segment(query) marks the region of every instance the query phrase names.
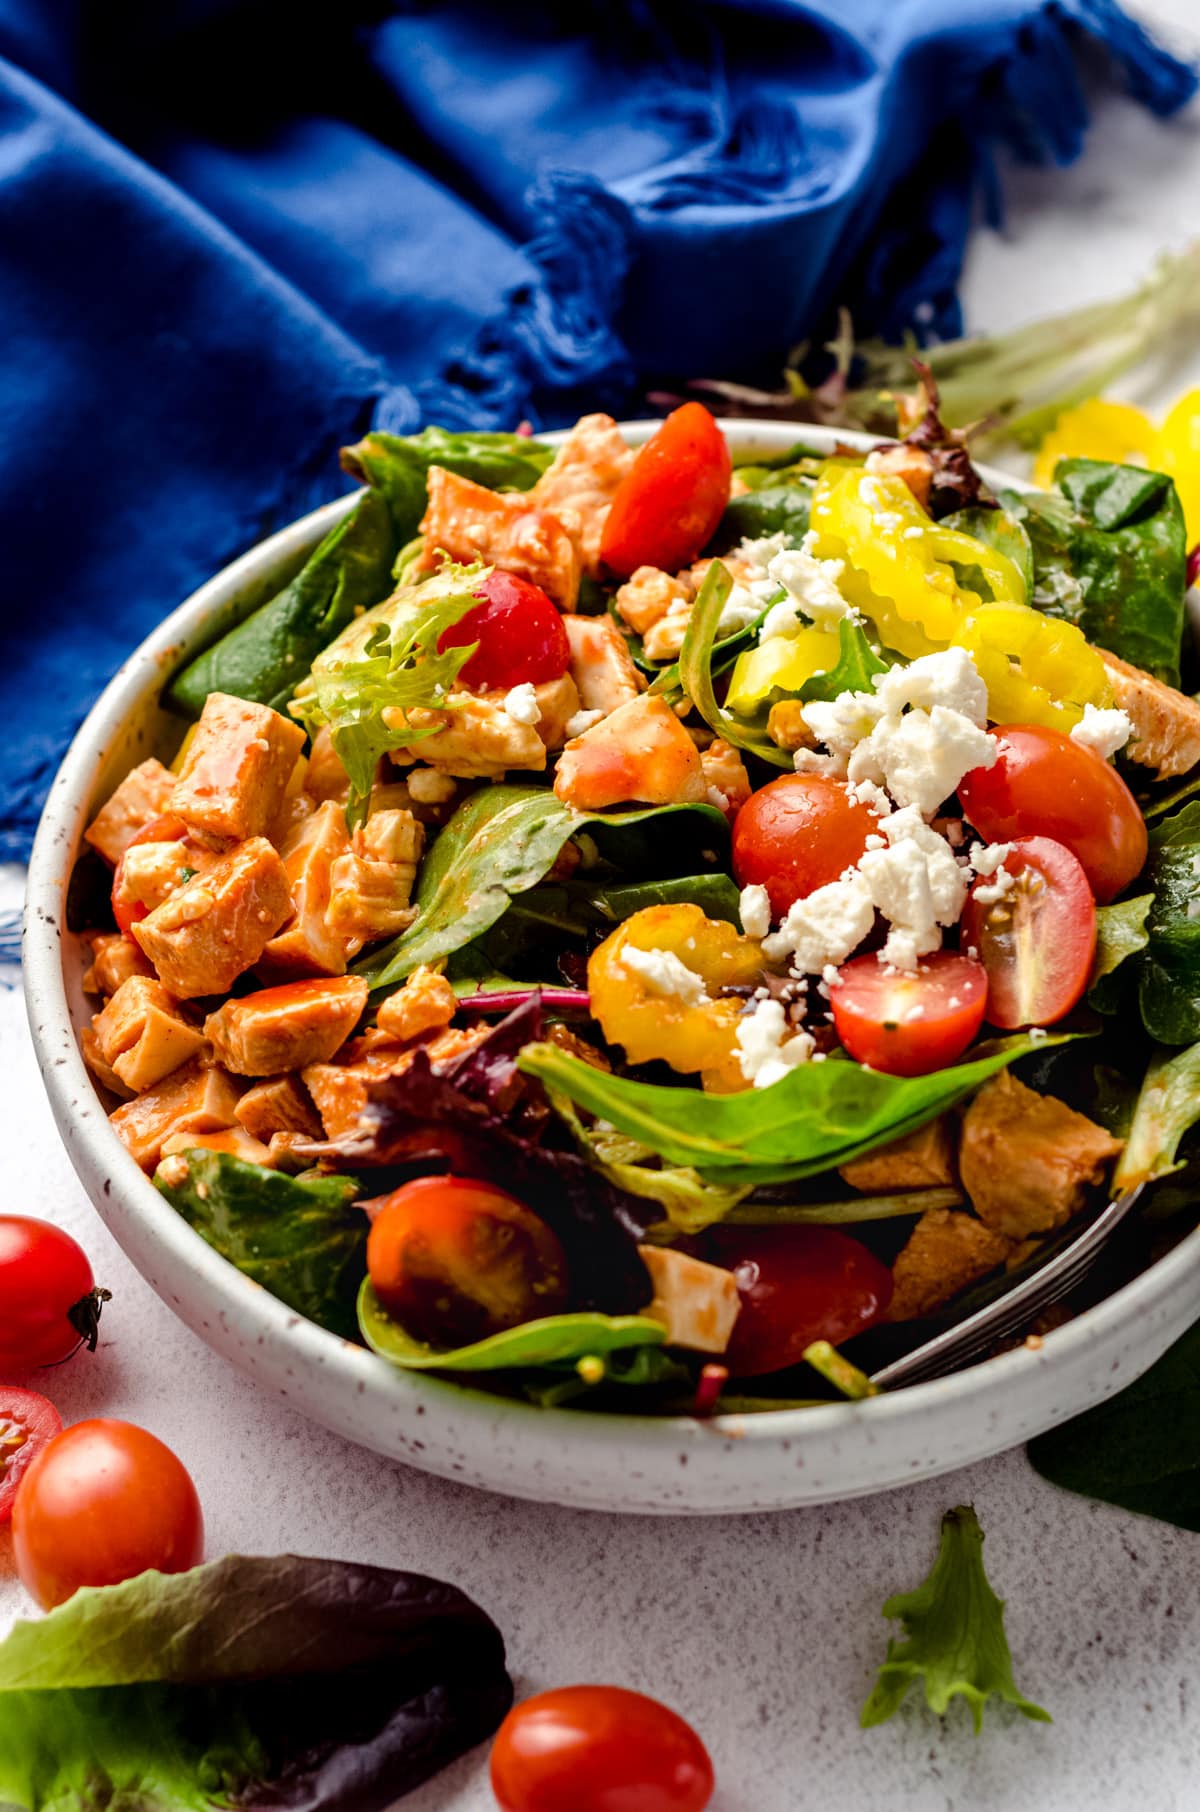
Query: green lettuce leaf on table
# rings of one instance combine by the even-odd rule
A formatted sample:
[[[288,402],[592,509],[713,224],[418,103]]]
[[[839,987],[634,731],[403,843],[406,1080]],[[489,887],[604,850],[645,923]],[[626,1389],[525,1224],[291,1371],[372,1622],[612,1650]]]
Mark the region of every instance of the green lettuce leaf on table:
[[[156,1175],[156,1186],[181,1216],[223,1257],[303,1316],[346,1338],[356,1333],[355,1299],[365,1269],[366,1217],[354,1204],[362,1189],[356,1179],[348,1176],[294,1177],[221,1153],[197,1148],[179,1155],[186,1169],[181,1177],[176,1162],[169,1159]]]
[[[921,1682],[928,1706],[941,1717],[955,1696],[966,1698],[977,1735],[982,1728],[984,1707],[992,1696],[1010,1704],[1032,1721],[1051,1722],[1049,1713],[1020,1694],[1013,1677],[1012,1660],[1004,1628],[1003,1603],[990,1586],[982,1560],[983,1532],[972,1507],[960,1505],[943,1516],[939,1551],[930,1575],[919,1588],[887,1599],[882,1615],[902,1620],[906,1639],[891,1639],[875,1686],[863,1708],[860,1723],[867,1728],[891,1719],[913,1684]]]
[[[169,707],[197,719],[210,692],[220,691],[282,710],[320,653],[345,627],[387,595],[396,544],[388,508],[376,494],[367,492],[322,541],[288,585],[188,664],[172,681],[164,698]]]
[[[281,1812],[380,1812],[494,1731],[512,1701],[501,1636],[492,1621],[458,1589],[423,1576],[378,1567],[289,1556],[258,1558],[231,1556],[173,1576],[150,1571],[116,1586],[84,1589],[40,1621],[18,1623],[0,1646],[0,1803],[34,1812],[210,1812],[229,1805],[270,1806]]]
[[[529,491],[554,459],[554,449],[532,438],[513,433],[472,430],[451,430],[431,426],[412,436],[400,437],[375,430],[341,452],[341,465],[348,474],[371,487],[386,501],[392,516],[397,544],[402,546],[415,536],[426,506],[428,469],[435,464],[493,490]]]

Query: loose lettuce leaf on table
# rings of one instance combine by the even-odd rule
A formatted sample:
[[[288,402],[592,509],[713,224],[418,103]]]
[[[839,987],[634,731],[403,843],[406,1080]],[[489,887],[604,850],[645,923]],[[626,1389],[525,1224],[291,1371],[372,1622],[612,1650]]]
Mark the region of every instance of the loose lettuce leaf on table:
[[[1083,459],[1062,460],[1056,471],[1057,492],[1001,493],[1001,504],[1023,524],[1033,547],[1036,585],[1031,601],[1048,614],[1076,622],[1090,641],[1177,686],[1184,617],[1187,548],[1183,514],[1173,482],[1164,474]]]
[[[531,1044],[521,1051],[516,1067],[539,1080],[554,1097],[561,1094],[648,1148],[670,1165],[693,1169],[707,1181],[753,1187],[815,1175],[922,1125],[978,1088],[985,1080],[1021,1056],[1050,1042],[1019,1035],[1002,1040],[974,1059],[922,1077],[900,1078],[837,1059],[800,1066],[768,1088],[732,1094],[705,1094],[695,1088],[651,1084],[599,1071],[550,1043]]]
[[[352,1176],[294,1177],[221,1153],[199,1148],[181,1154],[188,1169],[182,1182],[166,1181],[161,1169],[154,1181],[165,1198],[215,1250],[297,1312],[340,1335],[352,1338],[356,1330],[355,1297],[365,1266],[366,1216],[353,1205],[361,1189]]]
[[[1051,1722],[1049,1713],[1020,1694],[1014,1682],[1011,1655],[1004,1628],[1003,1602],[992,1590],[982,1563],[983,1532],[972,1507],[960,1505],[943,1516],[939,1552],[927,1580],[913,1591],[892,1596],[883,1605],[883,1616],[903,1621],[906,1640],[891,1639],[875,1687],[862,1709],[861,1726],[870,1728],[891,1718],[913,1684],[922,1682],[927,1704],[939,1717],[944,1715],[952,1698],[959,1695],[968,1701],[976,1734],[982,1729],[984,1707],[992,1694],[1010,1704],[1032,1721]]]
[[[388,509],[378,496],[368,491],[324,539],[289,585],[193,660],[172,681],[164,698],[168,706],[193,718],[199,717],[209,692],[220,691],[282,710],[318,655],[355,617],[387,596],[396,544]]]
[[[554,459],[554,449],[531,438],[512,433],[427,427],[417,435],[402,437],[375,431],[340,452],[343,470],[373,488],[388,503],[398,545],[404,545],[416,532],[426,506],[428,470],[435,464],[490,489],[529,490]]]
[[[258,1558],[231,1556],[174,1576],[150,1571],[116,1586],[84,1589],[38,1622],[19,1622],[0,1646],[0,1801],[33,1812],[93,1812],[101,1806],[140,1812],[211,1812],[230,1805],[271,1806],[282,1812],[380,1812],[494,1731],[512,1701],[502,1639],[492,1621],[458,1589],[423,1576],[378,1567],[289,1556]]]

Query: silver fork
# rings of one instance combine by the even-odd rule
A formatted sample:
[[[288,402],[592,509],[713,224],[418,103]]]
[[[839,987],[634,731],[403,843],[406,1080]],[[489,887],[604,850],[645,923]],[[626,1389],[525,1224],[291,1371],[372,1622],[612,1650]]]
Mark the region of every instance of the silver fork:
[[[1081,1282],[1112,1235],[1141,1196],[1142,1184],[1111,1201],[1079,1234],[1030,1275],[956,1325],[935,1336],[872,1375],[872,1383],[885,1390],[942,1376],[977,1359],[999,1340],[1014,1333],[1044,1309],[1065,1296]]]

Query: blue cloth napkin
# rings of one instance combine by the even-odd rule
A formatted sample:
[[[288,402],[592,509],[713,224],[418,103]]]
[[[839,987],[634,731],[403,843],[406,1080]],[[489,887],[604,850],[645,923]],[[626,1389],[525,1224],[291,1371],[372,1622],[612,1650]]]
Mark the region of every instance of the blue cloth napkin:
[[[831,304],[848,302],[860,330],[954,332],[959,324],[955,290],[972,204],[996,144],[1065,162],[1079,153],[1087,117],[1076,54],[1090,40],[1133,94],[1160,115],[1180,107],[1196,80],[1109,0],[624,0],[453,0],[437,5],[360,0],[306,12],[276,0],[136,0],[101,8],[77,0],[0,0],[0,541],[4,562],[0,718],[6,727],[0,858],[24,855],[55,763],[103,682],[155,621],[241,548],[342,488],[335,448],[367,428],[566,422],[584,406],[628,407],[648,381],[700,375],[770,377]]]

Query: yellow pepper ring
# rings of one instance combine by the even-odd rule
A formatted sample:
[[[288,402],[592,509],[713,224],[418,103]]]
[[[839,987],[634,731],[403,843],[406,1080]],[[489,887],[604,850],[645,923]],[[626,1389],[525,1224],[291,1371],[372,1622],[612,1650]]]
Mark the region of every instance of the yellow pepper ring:
[[[953,643],[969,652],[987,688],[989,717],[993,722],[1045,724],[1068,732],[1081,720],[1086,703],[1102,708],[1113,702],[1108,673],[1100,654],[1089,644],[1078,627],[1025,606],[995,603],[982,605],[962,626]]]

